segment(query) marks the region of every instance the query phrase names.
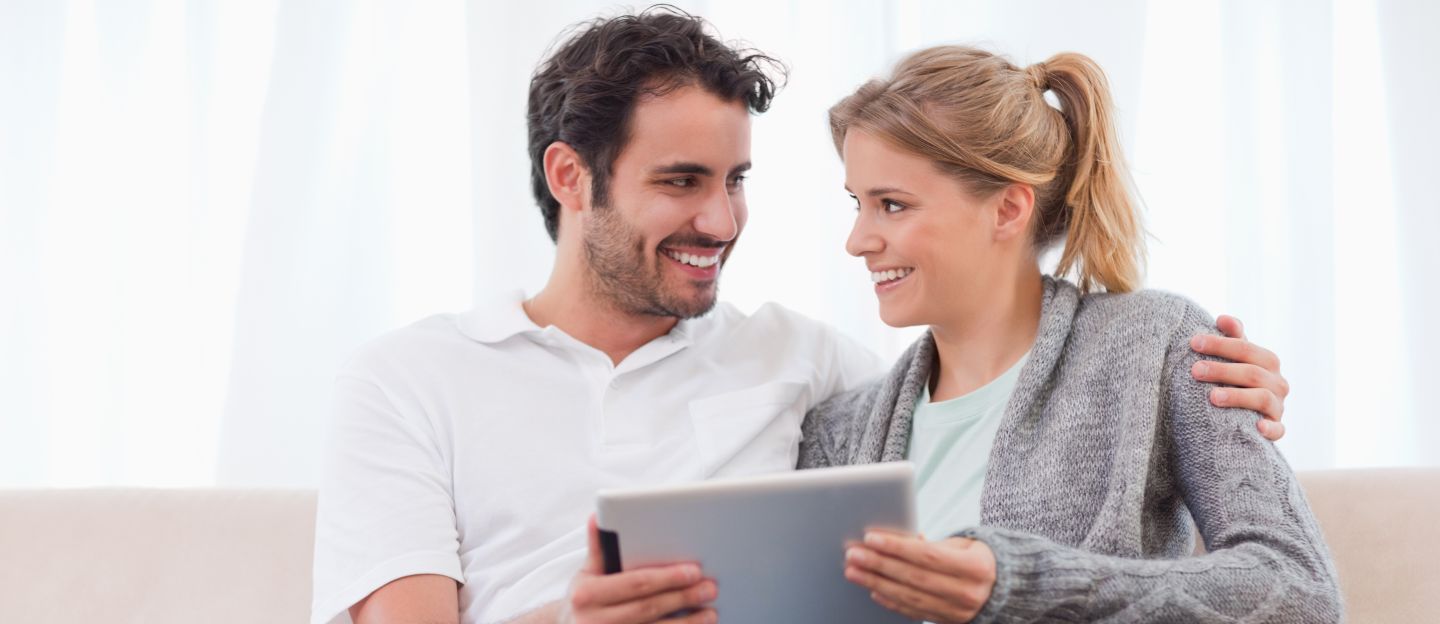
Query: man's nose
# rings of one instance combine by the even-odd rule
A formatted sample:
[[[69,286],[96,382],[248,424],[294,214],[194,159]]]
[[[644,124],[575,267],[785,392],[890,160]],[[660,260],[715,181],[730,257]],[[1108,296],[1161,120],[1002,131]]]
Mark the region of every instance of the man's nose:
[[[729,193],[722,189],[709,195],[694,222],[695,227],[698,232],[720,241],[727,242],[733,240],[738,234],[738,222],[736,216],[736,205]]]

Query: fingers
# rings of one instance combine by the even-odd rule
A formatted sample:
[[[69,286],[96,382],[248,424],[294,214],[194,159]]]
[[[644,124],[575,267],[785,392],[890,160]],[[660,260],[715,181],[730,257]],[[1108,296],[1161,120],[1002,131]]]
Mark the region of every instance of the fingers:
[[[912,620],[928,622],[937,622],[940,618],[927,613],[924,613],[899,602],[890,599],[876,590],[870,593],[871,599],[881,606],[889,610],[903,615]]]
[[[1228,315],[1220,315],[1216,320],[1217,329],[1226,336],[1243,340],[1246,339],[1242,322],[1236,317]]]
[[[591,514],[588,519],[587,524],[588,546],[587,558],[581,572],[598,575],[604,573],[603,554],[600,544],[597,523],[595,515]]]
[[[905,536],[889,532],[872,530],[867,532],[864,538],[864,545],[877,552],[906,562],[922,569],[953,575],[967,575],[973,572],[973,567],[963,551],[958,549],[944,548],[916,537]]]
[[[930,570],[921,568],[904,560],[886,556],[864,547],[855,547],[848,550],[846,554],[847,569],[854,568],[864,572],[877,574],[931,594],[946,595],[951,592],[954,581]]]
[[[571,597],[573,606],[577,610],[616,605],[648,598],[661,594],[689,588],[701,584],[702,578],[699,567],[693,564],[679,564],[632,570],[614,574],[586,578],[577,583]]]
[[[1278,422],[1283,418],[1284,404],[1272,391],[1264,389],[1247,388],[1221,387],[1212,389],[1209,394],[1210,402],[1218,407],[1247,409],[1260,413],[1266,420]]]
[[[1199,381],[1244,388],[1251,388],[1264,390],[1274,395],[1279,400],[1288,395],[1288,383],[1279,374],[1252,364],[1210,361],[1201,360],[1192,365],[1192,377]]]
[[[845,573],[846,579],[872,591],[871,598],[887,609],[901,613],[916,620],[939,621],[945,619],[937,616],[949,608],[942,599],[880,575],[854,566],[846,566]]]
[[[1264,420],[1257,421],[1257,426],[1263,437],[1273,442],[1281,439],[1285,434],[1285,426],[1283,423]]]
[[[1264,438],[1276,442],[1284,436],[1285,428],[1281,421],[1283,416],[1284,404],[1269,390],[1249,388],[1213,388],[1210,393],[1210,402],[1216,406],[1248,409],[1259,413],[1264,417],[1257,422],[1257,428]]]
[[[1269,350],[1243,339],[1203,334],[1192,337],[1191,348],[1200,353],[1226,359],[1235,362],[1255,365],[1278,374],[1280,370],[1280,362],[1277,356]]]
[[[654,622],[682,610],[694,608],[702,610],[687,615],[678,621],[712,623],[716,621],[714,609],[703,608],[717,597],[717,588],[714,581],[707,580],[682,589],[668,591],[632,601],[595,610],[593,618],[586,620],[601,624],[640,624]]]

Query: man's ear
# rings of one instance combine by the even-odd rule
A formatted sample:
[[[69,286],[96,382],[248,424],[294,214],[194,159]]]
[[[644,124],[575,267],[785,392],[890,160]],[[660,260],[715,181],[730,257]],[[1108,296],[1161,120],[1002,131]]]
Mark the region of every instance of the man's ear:
[[[579,154],[566,143],[557,141],[550,144],[545,151],[543,161],[547,184],[550,192],[564,210],[581,210],[589,203],[585,201],[589,183],[589,172]]]
[[[1029,225],[1034,213],[1035,196],[1033,187],[1027,184],[1012,183],[1001,191],[998,197],[999,203],[996,213],[995,236],[997,242],[1025,236],[1029,230]]]

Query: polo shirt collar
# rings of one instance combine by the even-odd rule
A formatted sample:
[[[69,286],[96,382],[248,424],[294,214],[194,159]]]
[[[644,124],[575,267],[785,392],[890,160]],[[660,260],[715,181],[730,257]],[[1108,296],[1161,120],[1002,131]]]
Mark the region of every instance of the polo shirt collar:
[[[456,324],[461,333],[474,340],[484,343],[498,343],[514,336],[531,332],[542,333],[544,329],[535,324],[524,311],[523,304],[525,296],[522,290],[514,290],[485,302],[463,315]]]

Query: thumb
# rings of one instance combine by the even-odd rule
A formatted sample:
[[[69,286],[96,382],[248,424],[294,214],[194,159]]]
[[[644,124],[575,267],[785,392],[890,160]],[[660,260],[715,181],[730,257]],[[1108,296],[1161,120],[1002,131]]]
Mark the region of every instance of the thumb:
[[[599,575],[604,573],[603,555],[601,549],[596,519],[594,514],[590,514],[587,522],[588,548],[587,558],[581,572],[590,574]]]

